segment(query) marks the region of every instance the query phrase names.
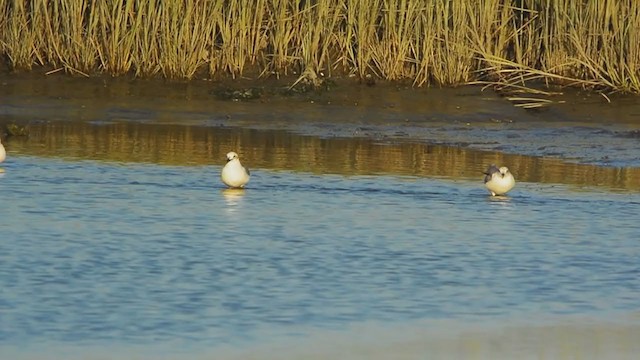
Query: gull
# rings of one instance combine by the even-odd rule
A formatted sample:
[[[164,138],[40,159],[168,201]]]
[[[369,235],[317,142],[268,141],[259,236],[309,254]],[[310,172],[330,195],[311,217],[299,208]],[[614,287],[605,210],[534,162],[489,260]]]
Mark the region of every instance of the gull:
[[[515,180],[513,176],[507,167],[503,166],[499,168],[494,164],[493,164],[484,172],[485,176],[484,181],[485,185],[490,192],[492,196],[505,195],[509,191],[515,186]]]
[[[6,151],[0,139],[0,163],[4,162],[4,161],[6,158]]]
[[[221,175],[222,182],[231,188],[243,188],[248,182],[250,178],[250,174],[249,170],[242,166],[239,159],[238,154],[232,151],[226,154],[227,159],[227,163],[222,170]]]

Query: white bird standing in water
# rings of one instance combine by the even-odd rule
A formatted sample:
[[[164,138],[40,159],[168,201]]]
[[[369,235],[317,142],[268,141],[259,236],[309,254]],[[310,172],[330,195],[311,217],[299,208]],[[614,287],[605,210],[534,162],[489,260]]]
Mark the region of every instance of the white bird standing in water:
[[[6,158],[6,151],[0,139],[0,163],[4,162],[4,161]]]
[[[237,153],[233,152],[226,153],[227,163],[222,170],[221,174],[221,178],[224,184],[231,188],[242,188],[249,182],[250,176],[250,172],[241,164]]]
[[[515,180],[513,176],[507,167],[503,166],[499,168],[494,164],[491,164],[484,174],[486,175],[484,179],[485,186],[490,192],[492,196],[505,195],[509,191],[515,186]]]

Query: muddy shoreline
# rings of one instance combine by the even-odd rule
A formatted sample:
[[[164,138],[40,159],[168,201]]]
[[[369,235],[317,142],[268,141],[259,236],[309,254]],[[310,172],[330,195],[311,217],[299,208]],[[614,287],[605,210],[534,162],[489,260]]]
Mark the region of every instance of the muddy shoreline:
[[[0,126],[14,123],[22,126],[41,122],[64,121],[104,124],[130,122],[272,130],[279,130],[322,138],[362,138],[385,144],[410,143],[441,145],[515,155],[524,155],[581,164],[621,168],[640,168],[640,105],[634,96],[620,96],[609,101],[600,95],[570,90],[556,98],[556,104],[539,110],[522,110],[492,91],[473,86],[454,88],[417,88],[396,83],[359,84],[350,79],[337,79],[329,87],[314,91],[293,91],[288,89],[291,79],[269,80],[242,79],[226,82],[203,81],[175,82],[159,79],[83,78],[57,74],[47,76],[31,73],[12,74],[4,73],[0,75]]]

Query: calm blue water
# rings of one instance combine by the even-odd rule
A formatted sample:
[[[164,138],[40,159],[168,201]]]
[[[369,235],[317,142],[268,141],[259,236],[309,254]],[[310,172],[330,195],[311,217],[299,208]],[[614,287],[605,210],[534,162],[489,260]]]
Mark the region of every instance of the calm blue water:
[[[318,329],[339,329],[370,321],[395,324],[421,319],[499,320],[545,316],[625,314],[639,311],[640,291],[640,195],[521,182],[508,199],[489,198],[480,181],[384,176],[358,176],[318,175],[257,169],[247,191],[225,192],[218,178],[220,167],[179,167],[148,164],[125,164],[15,156],[5,163],[0,185],[0,345],[31,346],[36,344],[125,346],[177,341],[194,348],[224,346],[239,347],[278,337],[300,337]]]

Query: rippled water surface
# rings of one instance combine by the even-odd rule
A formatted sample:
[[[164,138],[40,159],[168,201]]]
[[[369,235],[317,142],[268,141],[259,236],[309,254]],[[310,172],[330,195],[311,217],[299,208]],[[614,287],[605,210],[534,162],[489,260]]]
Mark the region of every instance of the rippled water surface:
[[[44,109],[29,122],[30,137],[12,137],[4,142],[10,152],[0,175],[0,358],[168,358],[291,359],[358,358],[366,359],[471,358],[631,358],[640,351],[640,242],[640,179],[633,158],[621,157],[624,166],[604,166],[530,154],[512,154],[380,137],[319,136],[288,131],[223,126],[195,121],[147,122],[137,106],[123,106],[108,111],[132,114],[137,120],[72,114],[73,105],[65,104],[62,113],[81,122],[55,118]],[[481,182],[481,171],[491,162],[508,164],[519,181],[508,197],[489,197]],[[218,178],[226,151],[237,150],[253,175],[247,190],[225,190]],[[0,120],[20,120],[13,106],[0,106]],[[632,136],[617,145],[624,154],[632,154],[637,139]]]
[[[563,186],[544,186],[522,183],[510,198],[489,198],[477,182],[389,176],[337,176],[256,169],[249,189],[242,191],[223,190],[217,179],[219,167],[188,167],[72,161],[18,155],[6,167],[0,182],[3,202],[0,249],[0,281],[2,288],[0,337],[2,344],[106,344],[135,345],[177,340],[196,347],[241,346],[274,337],[300,335],[319,329],[340,329],[355,323],[372,321],[394,324],[421,319],[503,319],[557,315],[605,315],[637,312],[640,293],[637,213],[640,203],[638,194],[614,194],[603,192],[576,192]]]

